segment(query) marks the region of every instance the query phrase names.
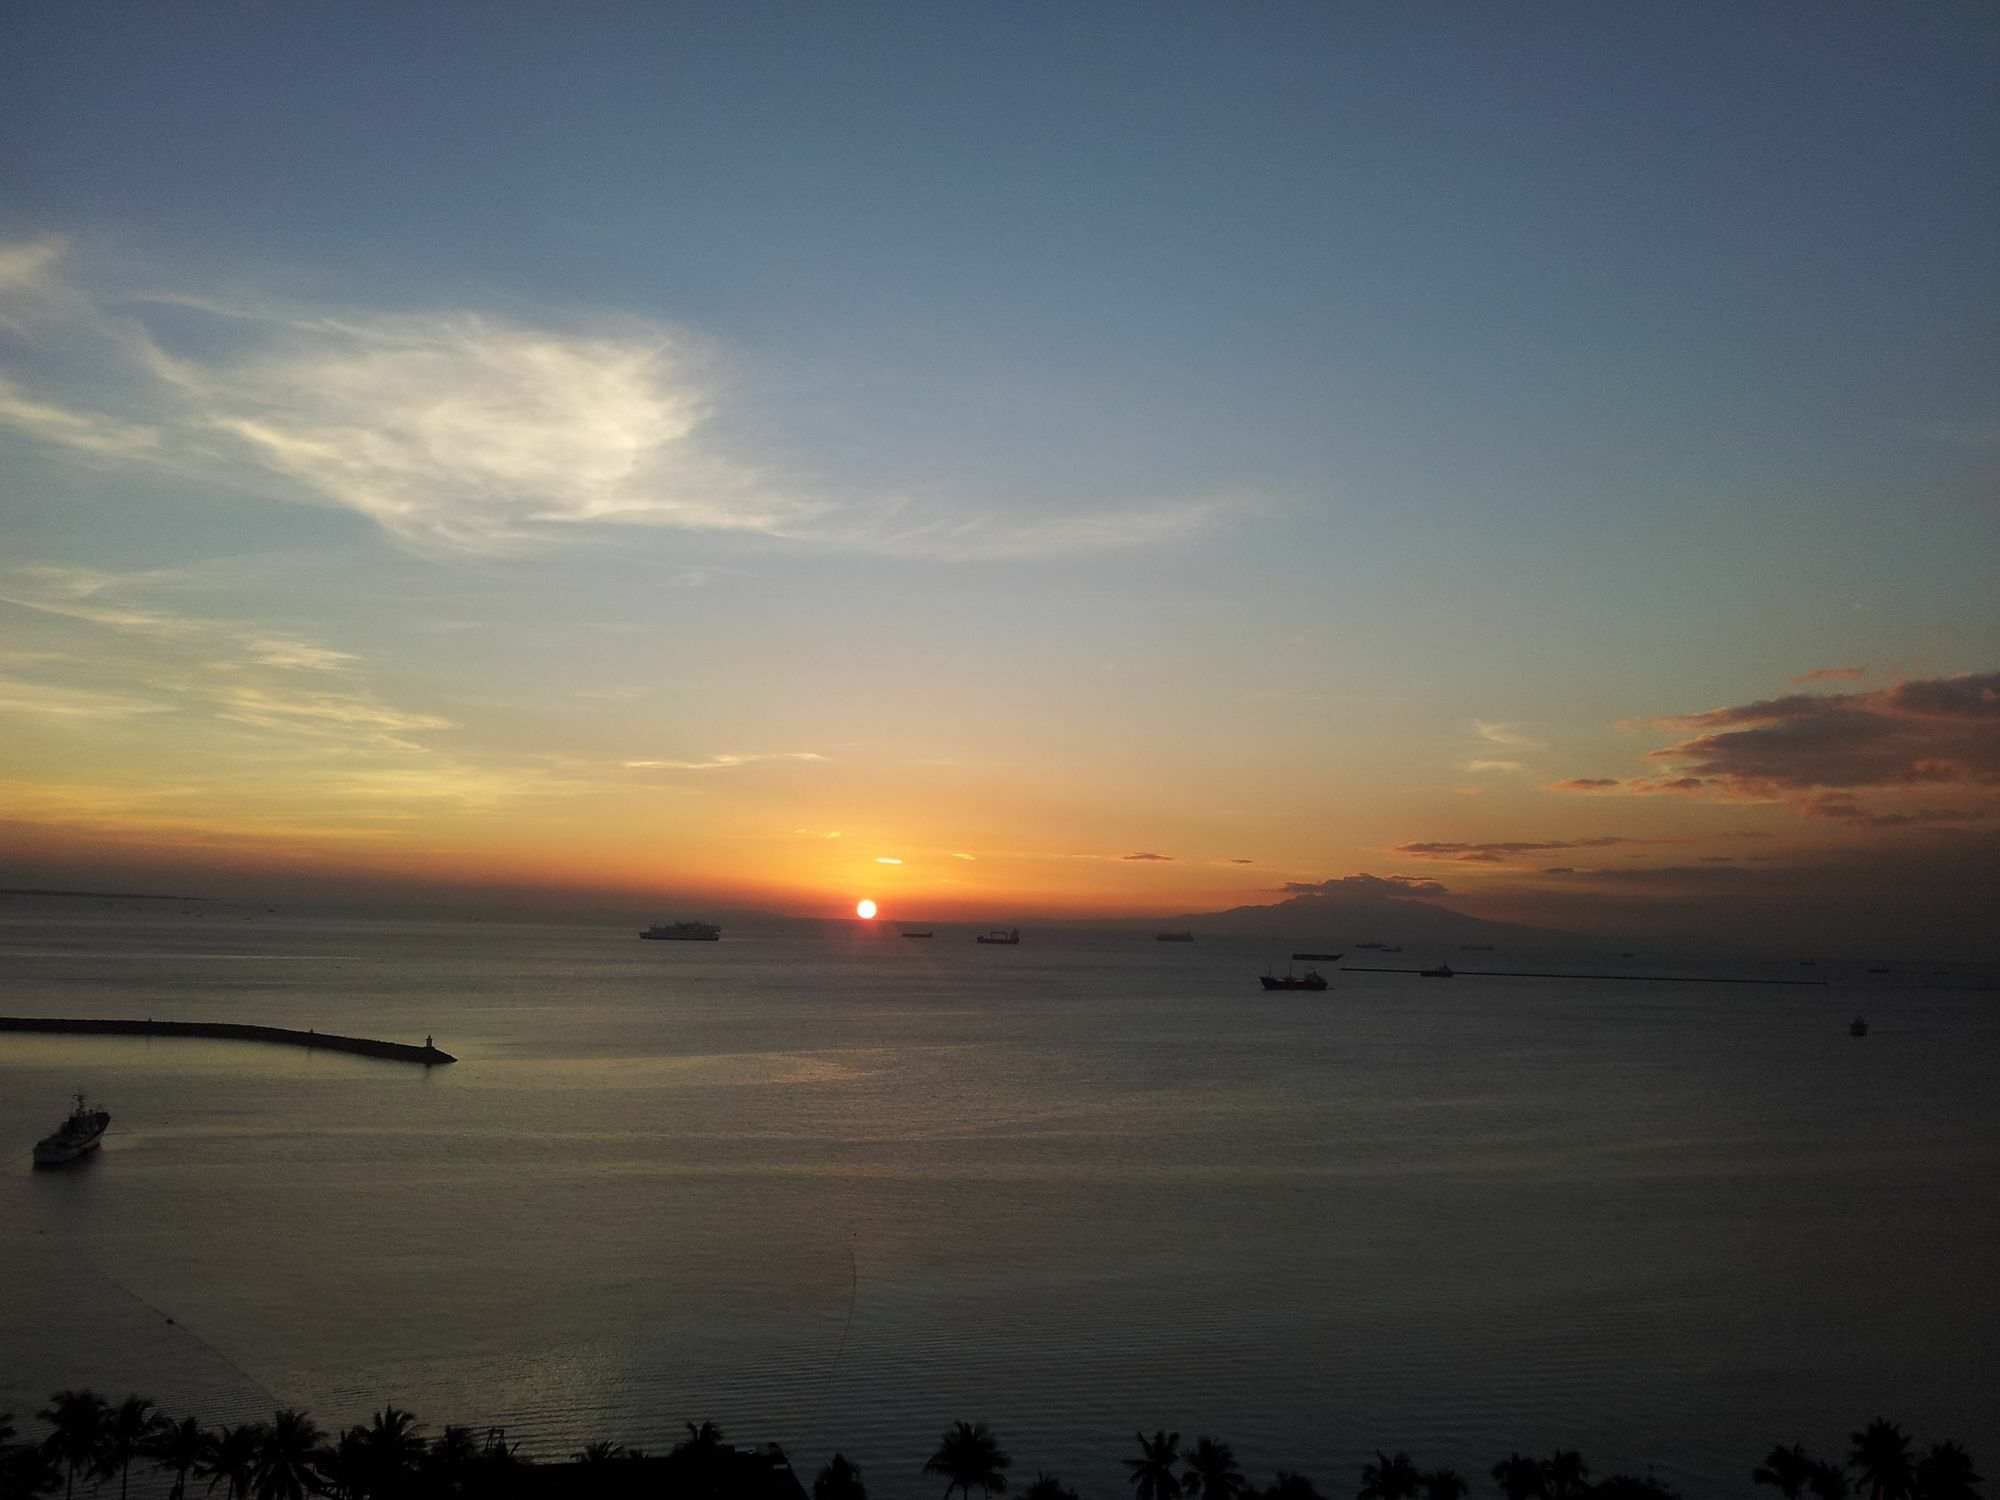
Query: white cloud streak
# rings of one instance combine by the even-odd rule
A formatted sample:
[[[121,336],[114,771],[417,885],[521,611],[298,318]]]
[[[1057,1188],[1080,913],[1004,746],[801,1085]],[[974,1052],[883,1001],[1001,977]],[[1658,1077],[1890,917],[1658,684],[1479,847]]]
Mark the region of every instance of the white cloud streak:
[[[59,346],[87,369],[71,395],[0,375],[0,425],[103,462],[138,463],[362,514],[409,547],[430,551],[493,553],[544,546],[621,526],[753,535],[821,549],[947,560],[1010,560],[1096,554],[1185,541],[1251,506],[1245,495],[1155,499],[1051,514],[972,514],[944,501],[841,495],[823,481],[797,480],[728,451],[716,436],[724,389],[716,351],[687,332],[636,319],[588,331],[557,330],[467,313],[315,314],[277,304],[168,293],[110,303],[65,278],[59,241],[0,247],[0,322],[28,351]],[[146,321],[160,307],[205,322],[197,354],[164,346]]]

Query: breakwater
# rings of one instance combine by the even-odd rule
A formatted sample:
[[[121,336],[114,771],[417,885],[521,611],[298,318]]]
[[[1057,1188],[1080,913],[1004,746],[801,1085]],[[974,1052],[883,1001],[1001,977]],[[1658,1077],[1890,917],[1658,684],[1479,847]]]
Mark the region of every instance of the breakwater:
[[[1827,987],[1829,980],[1816,979],[1638,974],[1495,971],[1456,969],[1448,976],[1429,976],[1425,977],[1488,977],[1673,983],[1678,984],[1717,984]],[[1424,976],[1427,971],[1417,968],[1393,968],[1346,965],[1339,972],[1398,973]]]
[[[0,1017],[0,1031],[157,1037],[189,1037],[251,1041],[342,1052],[432,1066],[455,1062],[456,1058],[430,1044],[418,1045],[269,1026],[233,1023],[77,1018]]]

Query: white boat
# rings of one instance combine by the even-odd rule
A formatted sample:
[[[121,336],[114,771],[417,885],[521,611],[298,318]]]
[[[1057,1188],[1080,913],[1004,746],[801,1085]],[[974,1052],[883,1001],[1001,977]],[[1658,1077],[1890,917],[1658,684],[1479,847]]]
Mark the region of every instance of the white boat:
[[[34,1149],[33,1156],[36,1166],[58,1165],[74,1160],[97,1147],[110,1122],[110,1113],[101,1109],[92,1110],[87,1106],[84,1095],[79,1092],[75,1097],[75,1108],[57,1131],[39,1142]]]

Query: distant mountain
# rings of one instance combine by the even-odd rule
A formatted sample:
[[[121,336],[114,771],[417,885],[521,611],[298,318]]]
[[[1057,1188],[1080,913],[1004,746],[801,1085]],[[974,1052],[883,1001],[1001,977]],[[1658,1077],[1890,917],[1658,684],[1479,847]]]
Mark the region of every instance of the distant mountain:
[[[1325,889],[1304,893],[1274,904],[1242,906],[1218,912],[1180,915],[1158,919],[1160,928],[1191,930],[1197,934],[1282,939],[1297,949],[1352,948],[1358,942],[1377,941],[1404,946],[1481,944],[1549,946],[1576,942],[1575,935],[1471,917],[1427,899],[1423,889],[1366,875],[1325,882]]]

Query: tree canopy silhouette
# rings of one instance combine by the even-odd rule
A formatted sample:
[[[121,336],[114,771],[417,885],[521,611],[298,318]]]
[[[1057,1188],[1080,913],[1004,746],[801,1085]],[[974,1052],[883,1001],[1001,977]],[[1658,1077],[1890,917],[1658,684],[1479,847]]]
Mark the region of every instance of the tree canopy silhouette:
[[[1175,1469],[1180,1461],[1179,1432],[1170,1433],[1161,1428],[1149,1440],[1142,1431],[1134,1434],[1140,1446],[1140,1457],[1122,1460],[1131,1473],[1137,1500],[1178,1500],[1183,1491],[1183,1481]]]
[[[947,1476],[946,1498],[956,1489],[968,1499],[976,1486],[988,1494],[1004,1493],[1006,1486],[1005,1472],[1012,1460],[1000,1449],[997,1439],[984,1423],[973,1424],[960,1421],[942,1435],[939,1447],[923,1467],[923,1473]]]

